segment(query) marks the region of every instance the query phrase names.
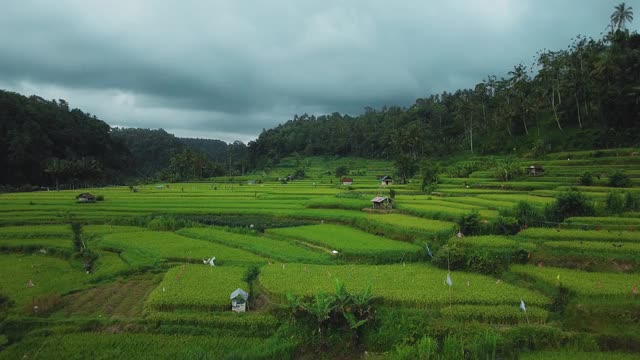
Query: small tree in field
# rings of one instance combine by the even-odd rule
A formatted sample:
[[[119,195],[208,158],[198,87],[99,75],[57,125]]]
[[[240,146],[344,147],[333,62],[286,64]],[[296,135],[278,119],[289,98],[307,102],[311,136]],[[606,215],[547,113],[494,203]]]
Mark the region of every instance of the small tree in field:
[[[434,190],[436,185],[437,185],[438,181],[439,168],[435,165],[428,161],[424,161],[420,164],[420,168],[422,179],[421,188],[422,192],[430,193]]]
[[[72,241],[72,247],[75,252],[81,252],[84,247],[82,239],[82,225],[78,222],[72,222],[71,225],[71,229],[73,234]]]
[[[348,169],[346,166],[342,165],[340,166],[338,166],[335,171],[335,176],[337,177],[341,177],[347,175],[349,170]]]

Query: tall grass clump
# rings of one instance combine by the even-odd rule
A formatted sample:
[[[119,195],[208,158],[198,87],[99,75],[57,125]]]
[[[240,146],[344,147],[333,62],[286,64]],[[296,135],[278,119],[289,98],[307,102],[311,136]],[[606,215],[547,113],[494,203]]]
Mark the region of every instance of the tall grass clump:
[[[595,214],[595,209],[593,203],[582,193],[575,189],[570,189],[569,191],[559,194],[554,202],[546,206],[544,210],[545,217],[549,221],[559,223],[568,217],[583,216],[591,216]]]
[[[612,187],[631,187],[632,185],[632,181],[630,177],[626,174],[621,171],[617,171],[612,174],[609,177],[608,185]]]

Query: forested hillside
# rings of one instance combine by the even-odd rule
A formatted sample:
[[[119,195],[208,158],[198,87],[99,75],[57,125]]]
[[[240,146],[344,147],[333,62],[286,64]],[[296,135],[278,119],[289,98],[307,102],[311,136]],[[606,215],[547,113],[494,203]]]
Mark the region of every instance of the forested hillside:
[[[0,185],[10,185],[9,190],[22,186],[24,190],[31,190],[33,185],[66,188],[88,185],[122,183],[140,180],[155,179],[178,181],[213,176],[242,174],[247,168],[247,146],[239,141],[228,145],[220,140],[200,139],[181,139],[163,130],[113,128],[95,116],[78,109],[71,109],[65,100],[46,100],[38,96],[27,97],[16,93],[0,90]]]
[[[125,145],[111,137],[109,125],[93,116],[78,109],[70,109],[66,101],[46,100],[36,96],[26,97],[12,92],[0,91],[0,155],[0,184],[22,185],[27,184],[54,184],[58,182],[95,182],[106,177],[117,178],[117,173],[126,168],[130,160],[130,154]]]
[[[374,158],[396,158],[403,155],[412,159],[463,152],[484,154],[542,152],[576,149],[604,148],[624,145],[637,146],[640,127],[640,36],[618,26],[617,31],[608,33],[602,40],[577,36],[566,50],[555,51],[547,50],[540,51],[533,65],[518,64],[511,69],[506,77],[489,76],[471,88],[437,94],[418,99],[408,108],[393,106],[376,109],[366,108],[364,114],[354,117],[337,113],[321,116],[301,115],[273,129],[265,130],[250,146],[252,165],[259,166],[275,162],[282,157],[295,152],[307,155],[346,155]]]
[[[538,52],[536,62],[530,65],[518,64],[505,77],[489,76],[471,88],[437,94],[418,99],[408,108],[393,106],[378,109],[366,108],[363,114],[354,117],[337,113],[319,116],[303,114],[272,129],[264,130],[257,139],[247,145],[238,141],[228,145],[220,140],[179,138],[161,129],[111,129],[108,124],[78,109],[71,109],[65,100],[45,100],[37,96],[26,97],[15,93],[0,91],[0,164],[0,184],[20,185],[29,184],[45,185],[114,183],[135,179],[179,181],[225,175],[242,175],[251,170],[271,167],[283,157],[294,154],[392,159],[401,164],[416,163],[420,159],[455,154],[542,154],[553,151],[632,146],[639,146],[640,116],[640,35],[618,26],[618,30],[607,33],[601,40],[577,36],[566,50]]]

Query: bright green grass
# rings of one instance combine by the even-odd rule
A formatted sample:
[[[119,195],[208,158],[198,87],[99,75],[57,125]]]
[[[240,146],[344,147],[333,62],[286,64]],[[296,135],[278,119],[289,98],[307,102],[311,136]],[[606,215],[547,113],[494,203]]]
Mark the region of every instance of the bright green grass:
[[[561,285],[580,295],[592,296],[601,295],[625,295],[632,296],[632,287],[640,285],[640,274],[600,273],[550,267],[539,267],[523,265],[512,265],[509,271],[523,275],[554,285],[563,284]]]
[[[56,248],[66,249],[71,250],[72,244],[70,238],[40,238],[18,239],[13,238],[7,239],[0,238],[0,248],[14,249],[18,249],[28,247]]]
[[[621,193],[625,193],[629,192],[636,193],[640,193],[640,188],[615,188],[611,187],[585,186],[578,186],[574,187],[580,191],[586,192],[607,193],[613,192],[615,191]],[[559,187],[555,190],[562,191],[568,191],[571,187]]]
[[[408,204],[397,204],[396,208],[416,215],[430,218],[454,221],[462,216],[470,214],[473,210],[442,206],[438,205]],[[476,210],[483,218],[493,218],[498,216],[498,212],[491,210]]]
[[[67,235],[70,240],[72,233],[70,225],[40,225],[36,226],[12,226],[0,227],[0,238],[18,238],[20,239],[29,238],[63,237]],[[114,233],[130,232],[143,230],[142,228],[130,226],[102,225],[85,225],[82,227],[83,233],[90,235],[104,235]]]
[[[518,303],[513,305],[460,305],[446,306],[441,309],[442,316],[453,318],[460,321],[477,321],[500,324],[517,324],[536,323],[541,324],[545,323],[549,313],[545,310],[537,307],[527,306],[525,314],[519,307]]]
[[[160,284],[152,291],[145,305],[149,310],[170,311],[185,309],[208,311],[220,311],[231,310],[231,304],[229,296],[233,291],[240,287],[249,292],[249,287],[243,279],[246,269],[241,267],[219,266],[213,267],[199,263],[198,265],[182,265],[169,270]]]
[[[472,210],[478,210],[487,209],[486,207],[477,205],[458,203],[450,201],[445,201],[438,198],[426,198],[415,196],[408,196],[396,196],[396,202],[399,203],[411,205],[429,205],[440,206],[449,208],[453,208],[471,211]]]
[[[216,242],[233,247],[243,249],[267,257],[288,262],[321,263],[332,262],[332,257],[325,252],[311,249],[305,246],[301,246],[297,245],[292,242],[270,237],[234,233],[215,228],[210,227],[206,228],[190,228],[178,230],[178,234],[192,238]]]
[[[369,221],[395,226],[430,231],[442,231],[451,230],[453,231],[455,224],[451,222],[427,219],[411,216],[399,214],[370,214],[365,218]]]
[[[451,303],[456,304],[502,304],[518,306],[521,298],[530,305],[545,305],[549,303],[549,299],[539,293],[502,282],[496,283],[496,279],[484,275],[462,272],[452,272],[453,287],[449,289],[445,282],[447,271],[423,264],[389,265],[335,265],[331,266],[292,264],[287,264],[284,269],[280,264],[264,266],[259,279],[260,285],[269,292],[282,296],[289,292],[300,295],[310,296],[321,291],[334,292],[336,278],[344,282],[349,291],[361,291],[371,283],[374,296],[381,297],[388,302],[420,307],[438,304],[443,305]],[[470,286],[465,286],[468,279]]]
[[[530,228],[520,232],[517,236],[521,238],[529,239],[544,242],[564,240],[593,241],[622,242],[640,242],[640,231],[610,231],[602,230],[598,231],[592,230],[564,229],[548,228]]]
[[[105,251],[98,251],[98,257],[94,263],[93,272],[90,279],[95,281],[115,276],[131,269],[131,266],[128,264],[116,253]]]
[[[266,230],[270,234],[297,239],[306,242],[322,246],[329,250],[336,250],[341,254],[351,257],[371,257],[393,261],[400,261],[406,256],[407,259],[414,258],[422,252],[421,248],[413,244],[397,241],[374,235],[347,226],[328,224],[316,225],[274,229]]]
[[[486,248],[511,250],[516,249],[520,249],[531,250],[535,249],[535,245],[527,242],[514,240],[513,237],[490,235],[485,236],[478,236],[453,239],[452,242],[464,246],[474,247],[483,249]]]
[[[631,230],[631,226],[635,226],[634,231],[636,228],[640,230],[640,218],[626,217],[573,217],[565,219],[565,223],[569,224],[573,224],[577,226],[581,224],[592,225],[600,225],[606,228],[606,226],[611,225],[622,225]]]
[[[626,255],[629,257],[636,257],[640,256],[640,243],[626,243],[604,242],[590,241],[580,242],[574,240],[570,241],[555,241],[544,243],[545,247],[558,250],[570,251],[573,253],[580,253],[586,256],[602,256],[606,257],[613,254],[618,255]]]
[[[501,189],[498,184],[496,189],[482,188],[458,188],[444,189],[441,191],[436,190],[436,192],[440,192],[445,193],[452,194],[456,196],[471,196],[481,194],[503,194],[507,192],[513,192],[507,189],[509,188]],[[483,183],[480,185],[484,186],[484,184],[490,184],[488,181],[487,183]]]
[[[481,206],[489,209],[496,210],[510,208],[514,206],[513,202],[507,201],[503,201],[483,199],[476,197],[446,197],[441,199],[448,202]]]
[[[239,337],[230,335],[221,337],[181,335],[142,334],[132,333],[113,334],[102,333],[76,333],[43,337],[31,336],[1,352],[0,359],[29,359],[50,360],[118,359],[219,359],[233,351],[242,352],[259,346],[263,339]]]
[[[607,352],[590,352],[568,351],[539,351],[541,352],[524,353],[520,354],[520,359],[523,360],[634,360],[638,358],[638,354]]]
[[[265,327],[273,330],[277,329],[280,324],[278,318],[269,314],[253,312],[240,313],[224,312],[208,312],[208,313],[188,311],[160,312],[154,311],[148,314],[145,319],[151,321],[157,321],[165,323],[193,325],[196,325],[228,329],[236,329],[244,327],[249,328],[261,328]]]
[[[640,153],[640,149],[636,148],[617,148],[613,149],[599,149],[576,151],[559,152],[546,154],[543,156],[545,159],[549,159],[566,160],[567,158],[576,159],[580,159],[599,158],[605,156],[613,156],[617,157],[624,156],[629,156],[633,153]]]
[[[57,258],[37,254],[31,255],[0,255],[0,292],[15,301],[19,310],[33,298],[53,294],[61,295],[75,289],[80,289],[89,277],[82,269],[72,267],[67,261]],[[34,284],[33,288],[26,287],[30,279]]]
[[[564,191],[554,190],[535,190],[529,193],[532,195],[546,197],[552,197],[554,198],[564,193]],[[599,192],[592,192],[582,191],[581,193],[586,197],[593,200],[602,200],[606,199],[607,193]]]
[[[528,181],[513,181],[509,182],[486,182],[479,185],[484,188],[490,188],[508,190],[524,190],[526,191],[537,190],[554,189],[560,186],[565,185],[565,183],[556,182],[552,182],[544,181],[546,182]]]
[[[547,204],[552,202],[554,200],[547,197],[542,197],[520,194],[493,194],[489,195],[478,195],[477,198],[492,200],[504,201],[518,203],[516,202],[524,201],[533,205],[543,206]]]
[[[106,235],[98,241],[98,246],[105,248],[122,250],[121,256],[127,263],[133,266],[156,265],[163,259],[183,261],[198,261],[215,256],[219,264],[242,264],[266,262],[265,259],[249,252],[206,241],[193,239],[181,236],[168,232],[145,231]]]
[[[367,200],[348,198],[339,198],[323,197],[321,198],[315,198],[311,200],[306,203],[306,207],[311,208],[332,208],[354,210],[361,210],[359,209],[370,207],[371,203]]]

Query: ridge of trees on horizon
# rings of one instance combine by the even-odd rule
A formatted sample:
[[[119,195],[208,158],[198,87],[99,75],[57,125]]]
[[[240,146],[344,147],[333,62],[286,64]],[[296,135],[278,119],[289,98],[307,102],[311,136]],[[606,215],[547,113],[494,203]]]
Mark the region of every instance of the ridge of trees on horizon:
[[[270,167],[289,154],[355,156],[371,158],[383,158],[415,162],[424,157],[434,157],[464,152],[475,154],[495,154],[535,152],[609,147],[640,144],[637,134],[640,123],[640,35],[627,29],[626,25],[634,19],[632,9],[623,3],[615,7],[607,33],[600,40],[577,35],[566,49],[538,51],[533,65],[516,64],[506,77],[489,76],[471,88],[437,94],[418,99],[408,108],[393,106],[378,110],[367,107],[362,115],[353,117],[336,113],[319,116],[305,114],[295,115],[293,119],[272,129],[264,130],[256,140],[249,143],[251,165],[255,167]]]
[[[163,130],[111,128],[95,116],[77,109],[71,109],[65,100],[46,100],[38,96],[28,97],[0,89],[0,184],[15,186],[30,184],[73,187],[92,184],[123,183],[136,179],[143,180],[182,181],[221,175],[236,176],[257,169],[272,168],[281,158],[294,154],[310,156],[355,156],[395,160],[397,166],[412,170],[422,159],[462,153],[481,154],[531,153],[538,155],[549,151],[572,150],[640,145],[640,35],[625,28],[633,19],[633,10],[622,2],[611,15],[607,33],[599,40],[578,35],[565,50],[540,50],[533,65],[517,64],[505,77],[489,76],[471,88],[431,95],[417,100],[410,107],[386,106],[378,110],[367,107],[363,114],[354,117],[337,113],[319,116],[304,114],[274,128],[263,131],[257,139],[246,144],[237,141],[229,145],[219,140],[179,138]]]

